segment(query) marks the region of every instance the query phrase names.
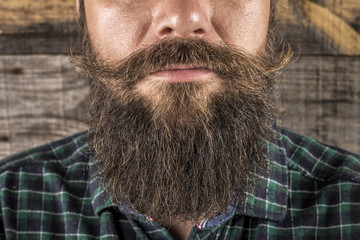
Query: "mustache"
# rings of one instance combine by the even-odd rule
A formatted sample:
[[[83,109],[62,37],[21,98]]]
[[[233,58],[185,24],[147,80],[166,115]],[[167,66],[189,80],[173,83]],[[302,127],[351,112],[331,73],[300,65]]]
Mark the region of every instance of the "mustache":
[[[255,56],[248,53],[244,50],[223,44],[214,43],[201,39],[166,39],[149,46],[138,50],[127,57],[115,63],[110,63],[105,60],[99,59],[99,53],[94,50],[90,43],[86,46],[91,49],[86,49],[85,54],[78,56],[70,55],[70,61],[73,63],[92,79],[103,81],[107,79],[123,79],[122,83],[124,87],[131,87],[152,73],[164,70],[179,65],[186,65],[195,68],[202,68],[210,70],[223,79],[236,78],[252,75],[257,75],[263,79],[269,76],[281,66],[285,65],[285,63],[280,64],[268,58],[269,54],[259,54]]]

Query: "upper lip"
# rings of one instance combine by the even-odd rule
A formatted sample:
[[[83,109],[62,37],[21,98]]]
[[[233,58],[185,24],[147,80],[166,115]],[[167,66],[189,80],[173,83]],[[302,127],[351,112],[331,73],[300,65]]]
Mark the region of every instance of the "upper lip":
[[[201,69],[206,69],[210,70],[208,68],[200,66],[183,65],[175,65],[173,66],[169,66],[162,69],[160,69],[156,71],[155,71],[151,73],[155,73],[163,71],[180,70],[184,70]]]

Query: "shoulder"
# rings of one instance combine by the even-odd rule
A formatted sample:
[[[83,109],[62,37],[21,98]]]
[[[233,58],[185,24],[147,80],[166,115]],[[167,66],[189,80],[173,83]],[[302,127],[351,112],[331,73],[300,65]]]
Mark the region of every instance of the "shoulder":
[[[81,216],[93,218],[93,211],[91,207],[84,208],[83,206],[91,206],[89,192],[88,164],[89,160],[89,155],[87,152],[87,133],[84,132],[64,138],[60,140],[13,155],[6,158],[0,162],[0,206],[2,210],[0,213],[0,239],[2,230],[10,238],[24,234],[21,236],[27,236],[31,233],[36,237],[44,225],[51,232],[61,234],[64,223],[64,219],[77,219]],[[50,222],[58,223],[56,226]],[[19,224],[20,219],[23,224]]]
[[[50,169],[56,166],[57,170],[66,169],[71,168],[81,163],[86,164],[88,160],[87,146],[86,141],[88,136],[88,132],[82,132],[38,147],[7,157],[0,161],[0,176],[5,173],[22,171],[29,172],[35,172],[44,171],[44,169]]]
[[[280,136],[285,148],[287,163],[289,168],[299,172],[305,176],[312,179],[322,181],[328,181],[347,180],[356,182],[360,182],[360,156],[356,154],[318,141],[312,138],[303,136],[295,133],[287,129],[281,129],[281,136]]]

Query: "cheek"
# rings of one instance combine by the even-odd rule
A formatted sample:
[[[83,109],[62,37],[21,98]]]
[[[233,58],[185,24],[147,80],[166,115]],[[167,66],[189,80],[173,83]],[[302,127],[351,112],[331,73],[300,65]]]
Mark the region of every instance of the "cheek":
[[[144,29],[148,26],[144,23],[148,22],[144,13],[140,16],[134,13],[131,13],[129,9],[121,8],[122,9],[111,6],[103,9],[89,10],[86,13],[89,32],[91,40],[96,51],[99,52],[99,57],[110,62],[114,62],[122,59],[126,57],[135,50],[141,40]]]
[[[267,36],[270,12],[270,1],[260,0],[243,0],[235,6],[229,5],[223,8],[223,11],[214,11],[214,26],[216,26],[218,31],[226,44],[234,45],[251,53],[254,54],[263,49],[265,45]],[[219,19],[227,19],[227,21],[221,20]]]

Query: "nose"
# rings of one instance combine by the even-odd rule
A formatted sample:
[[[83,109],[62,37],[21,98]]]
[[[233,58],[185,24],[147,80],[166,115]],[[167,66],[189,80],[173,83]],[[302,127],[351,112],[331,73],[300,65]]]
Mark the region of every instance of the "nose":
[[[163,0],[165,1],[158,1],[162,3],[157,7],[157,9],[154,14],[153,24],[155,33],[157,37],[161,39],[171,37],[179,37],[183,38],[194,37],[203,37],[211,31],[210,8],[206,2],[206,0]]]

